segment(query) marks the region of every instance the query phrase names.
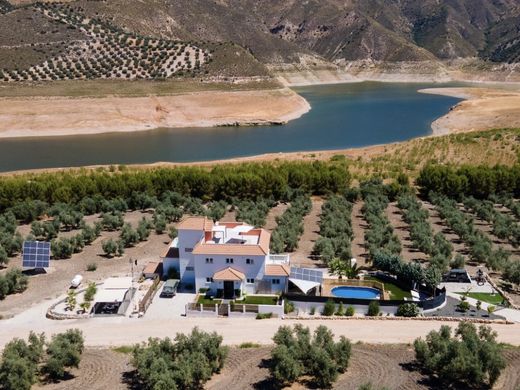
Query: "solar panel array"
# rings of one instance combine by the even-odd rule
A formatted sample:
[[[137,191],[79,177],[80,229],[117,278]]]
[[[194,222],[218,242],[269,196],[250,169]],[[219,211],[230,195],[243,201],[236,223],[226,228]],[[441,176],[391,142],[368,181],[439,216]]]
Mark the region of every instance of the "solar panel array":
[[[323,272],[319,270],[304,268],[295,267],[291,267],[290,278],[315,282],[322,283],[323,279]]]
[[[29,241],[25,241],[23,245],[23,249],[22,264],[24,268],[48,268],[50,261],[50,242]]]

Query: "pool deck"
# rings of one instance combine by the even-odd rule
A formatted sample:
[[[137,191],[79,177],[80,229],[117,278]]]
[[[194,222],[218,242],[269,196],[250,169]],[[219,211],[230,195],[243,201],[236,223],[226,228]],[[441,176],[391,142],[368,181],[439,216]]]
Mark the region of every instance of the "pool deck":
[[[322,296],[327,296],[334,297],[331,290],[335,287],[341,286],[362,287],[366,287],[378,289],[382,292],[381,300],[389,300],[389,294],[386,290],[385,292],[383,283],[375,281],[368,281],[353,279],[324,279],[322,285]]]

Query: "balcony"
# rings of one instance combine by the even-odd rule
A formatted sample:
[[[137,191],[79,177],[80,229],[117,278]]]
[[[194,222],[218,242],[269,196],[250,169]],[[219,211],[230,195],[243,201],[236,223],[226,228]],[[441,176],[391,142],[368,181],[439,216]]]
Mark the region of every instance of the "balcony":
[[[268,264],[289,265],[290,261],[290,255],[288,254],[272,254],[274,255],[269,255],[266,264]]]

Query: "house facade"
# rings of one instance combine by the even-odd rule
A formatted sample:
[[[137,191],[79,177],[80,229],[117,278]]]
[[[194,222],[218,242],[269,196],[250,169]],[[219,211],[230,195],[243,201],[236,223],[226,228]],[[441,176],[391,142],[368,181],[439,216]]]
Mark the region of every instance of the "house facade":
[[[178,225],[178,237],[173,240],[163,258],[163,272],[168,273],[171,267],[177,270],[184,288],[191,290],[209,289],[212,294],[229,298],[246,293],[250,294],[259,293],[280,293],[286,290],[290,272],[289,255],[271,255],[269,250],[270,234],[267,230],[255,228],[244,223],[215,223],[204,217],[188,217]]]

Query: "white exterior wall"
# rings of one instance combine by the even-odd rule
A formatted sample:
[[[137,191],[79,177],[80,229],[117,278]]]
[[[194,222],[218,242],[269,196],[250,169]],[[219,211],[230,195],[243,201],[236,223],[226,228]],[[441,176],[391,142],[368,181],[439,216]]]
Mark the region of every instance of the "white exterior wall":
[[[309,313],[314,306],[315,311],[315,315],[321,315],[324,309],[324,303],[310,302],[306,302],[292,301],[295,307],[295,309],[300,315]],[[368,305],[352,305],[344,304],[345,309],[349,306],[353,306],[355,310],[355,314],[360,315],[366,315],[368,311]],[[383,315],[395,315],[399,306],[380,306],[380,310]],[[339,305],[340,304],[336,304],[336,311]]]
[[[181,282],[185,285],[191,284],[195,286],[195,270],[190,271],[188,267],[192,267],[193,270],[195,266],[194,264],[192,251],[196,244],[203,238],[204,232],[199,230],[187,230],[181,229],[178,234],[179,250],[179,270]]]
[[[264,280],[269,282],[271,287],[271,293],[274,294],[278,294],[282,293],[286,291],[286,287],[288,282],[288,278],[283,276],[264,276]],[[273,279],[277,279],[281,282],[278,284],[273,284],[272,281]]]
[[[263,279],[266,256],[243,256],[221,255],[198,255],[193,255],[194,259],[195,273],[195,284],[197,292],[201,288],[209,288],[214,291],[223,288],[223,282],[218,282],[208,283],[205,278],[212,278],[215,273],[229,267],[233,268],[243,273],[246,278],[243,283],[235,282],[235,289],[240,289],[242,283],[242,291],[248,293],[255,293],[256,288],[255,284],[248,284],[247,279],[253,279],[258,280]],[[214,263],[206,263],[206,258],[212,258]],[[226,263],[226,258],[233,258],[233,263]],[[253,260],[253,264],[245,264],[248,258]]]

